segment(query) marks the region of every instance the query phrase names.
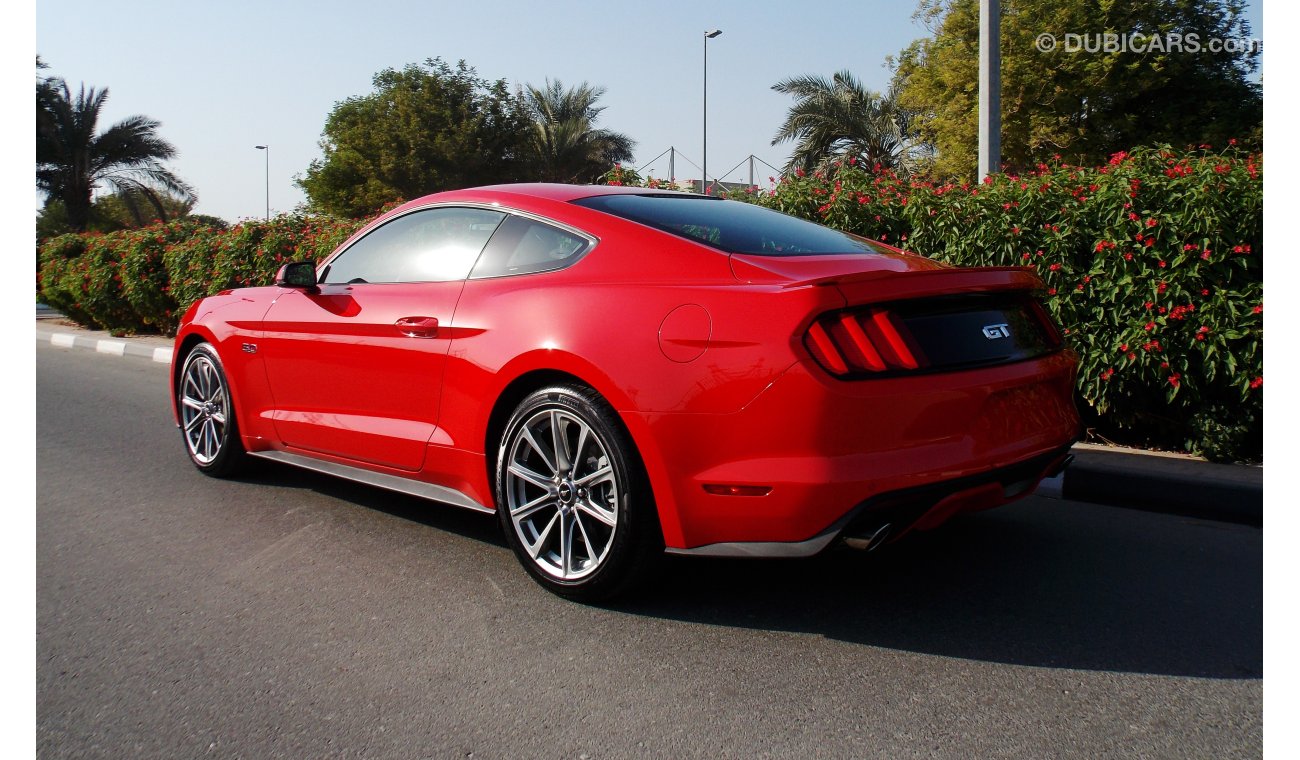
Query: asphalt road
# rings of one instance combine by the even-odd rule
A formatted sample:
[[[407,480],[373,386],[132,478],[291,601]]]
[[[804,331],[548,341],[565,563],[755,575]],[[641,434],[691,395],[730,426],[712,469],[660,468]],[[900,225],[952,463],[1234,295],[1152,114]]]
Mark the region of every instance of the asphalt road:
[[[666,559],[661,582],[637,600],[604,609],[554,598],[526,578],[490,518],[270,464],[244,480],[209,480],[190,466],[169,416],[164,365],[37,344],[37,745],[39,757],[349,757],[613,758],[618,757],[1251,757],[1262,752],[1262,535],[1259,529],[1040,498],[968,518],[869,556],[845,550],[800,563]]]

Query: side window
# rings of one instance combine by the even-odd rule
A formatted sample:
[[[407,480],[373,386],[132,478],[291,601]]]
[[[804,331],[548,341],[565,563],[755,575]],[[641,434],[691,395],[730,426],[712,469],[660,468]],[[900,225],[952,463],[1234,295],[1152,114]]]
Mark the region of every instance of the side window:
[[[506,215],[502,212],[473,208],[444,207],[413,212],[394,219],[375,229],[343,251],[330,265],[323,278],[324,283],[385,283],[446,281],[466,278],[488,240]]]
[[[471,278],[480,278],[548,271],[564,268],[575,262],[591,246],[588,239],[542,222],[511,214],[501,225],[500,229],[492,238],[473,270]]]

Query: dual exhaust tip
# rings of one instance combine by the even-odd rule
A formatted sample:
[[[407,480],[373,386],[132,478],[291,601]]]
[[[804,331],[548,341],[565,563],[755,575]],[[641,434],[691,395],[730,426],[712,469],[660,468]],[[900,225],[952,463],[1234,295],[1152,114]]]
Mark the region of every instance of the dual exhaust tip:
[[[843,537],[843,543],[850,548],[861,551],[868,552],[874,551],[887,542],[893,533],[892,523],[885,522],[868,535],[864,534]],[[1040,478],[1035,478],[1013,484],[1005,489],[1004,496],[1009,499],[1020,495],[1039,482],[1042,477],[1054,477],[1064,471],[1074,460],[1073,454],[1067,454]]]
[[[892,533],[892,523],[886,523],[878,527],[871,535],[849,536],[844,537],[844,544],[853,549],[866,552],[870,552],[875,550],[885,543]]]

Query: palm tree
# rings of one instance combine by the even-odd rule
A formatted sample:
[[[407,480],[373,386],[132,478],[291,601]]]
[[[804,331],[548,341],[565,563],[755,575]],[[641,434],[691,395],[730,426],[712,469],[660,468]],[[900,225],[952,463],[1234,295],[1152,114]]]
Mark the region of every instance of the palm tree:
[[[157,134],[160,122],[144,116],[131,116],[96,134],[97,121],[109,91],[82,88],[74,98],[67,85],[60,80],[44,80],[56,86],[37,90],[36,185],[50,199],[64,203],[70,227],[83,232],[89,223],[93,191],[102,184],[120,194],[132,194],[145,200],[156,210],[160,219],[168,219],[166,195],[191,205],[196,197],[193,189],[160,163],[177,155],[175,148]]]
[[[869,165],[879,164],[904,174],[909,173],[926,152],[913,125],[913,114],[899,105],[893,88],[884,95],[865,89],[849,71],[839,71],[829,80],[814,74],[790,78],[777,83],[771,89],[797,98],[772,142],[772,146],[788,140],[796,140],[797,144],[786,171],[798,168],[810,171],[852,157]]]
[[[584,83],[566,90],[560,80],[548,81],[542,89],[528,84],[523,95],[523,103],[533,123],[532,150],[536,176],[540,181],[559,182],[592,182],[616,163],[629,160],[633,157],[634,141],[624,134],[595,127],[595,121],[604,108],[594,105],[606,90]]]

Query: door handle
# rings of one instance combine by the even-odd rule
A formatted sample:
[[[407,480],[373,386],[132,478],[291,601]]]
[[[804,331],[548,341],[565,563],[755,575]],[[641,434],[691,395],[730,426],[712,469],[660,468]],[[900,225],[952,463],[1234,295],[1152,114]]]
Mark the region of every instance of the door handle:
[[[433,317],[412,316],[398,319],[395,323],[396,330],[409,337],[426,338],[437,337],[438,328],[438,319]]]

